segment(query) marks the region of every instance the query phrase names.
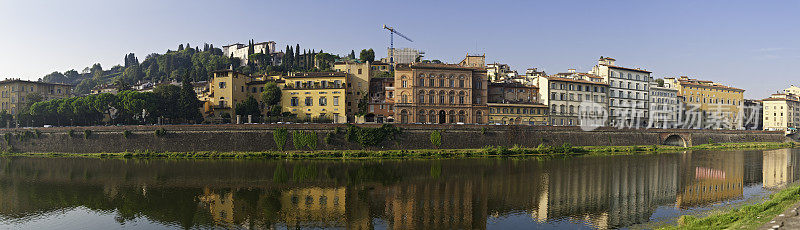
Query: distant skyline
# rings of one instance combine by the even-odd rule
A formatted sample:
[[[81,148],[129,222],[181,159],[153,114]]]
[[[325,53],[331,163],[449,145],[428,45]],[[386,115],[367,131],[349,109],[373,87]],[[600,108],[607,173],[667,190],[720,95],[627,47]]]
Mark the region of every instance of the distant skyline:
[[[799,1],[610,1],[309,1],[305,0],[285,1],[111,1],[89,0],[63,1],[20,1],[0,0],[0,78],[18,78],[35,80],[54,71],[78,70],[99,62],[105,70],[122,63],[125,54],[134,52],[141,62],[149,53],[163,53],[168,49],[176,50],[179,44],[189,43],[194,47],[209,43],[217,47],[233,43],[275,41],[281,51],[287,45],[339,54],[373,48],[377,58],[385,57],[389,39],[388,32],[382,29],[383,23],[414,39],[413,43],[395,38],[395,47],[419,49],[426,52],[426,59],[437,59],[451,63],[459,61],[467,53],[486,54],[487,63],[506,63],[522,73],[525,69],[535,67],[552,74],[574,68],[582,72],[588,72],[600,56],[614,57],[620,66],[648,69],[657,78],[681,76],[685,75],[745,89],[745,98],[762,99],[793,84],[800,84],[795,66],[800,62],[800,29]]]

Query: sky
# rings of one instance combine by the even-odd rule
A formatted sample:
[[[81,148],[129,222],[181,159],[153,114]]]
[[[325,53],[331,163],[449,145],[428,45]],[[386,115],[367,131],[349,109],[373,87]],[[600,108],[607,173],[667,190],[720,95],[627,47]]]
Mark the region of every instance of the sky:
[[[745,89],[745,98],[762,99],[793,84],[799,85],[797,66],[800,62],[800,13],[800,1],[522,1],[415,1],[351,1],[347,0],[325,1],[294,0],[290,1],[216,1],[206,0],[184,1],[174,0],[107,1],[93,0],[49,1],[31,0],[20,1],[0,0],[0,78],[18,78],[34,80],[54,71],[79,70],[98,62],[106,69],[122,63],[125,53],[135,53],[141,62],[148,53],[163,53],[168,49],[176,50],[179,43],[200,46],[208,42],[216,47],[249,40],[277,42],[279,49],[299,43],[302,49],[323,50],[330,53],[344,54],[373,47],[378,58],[385,57],[390,35],[381,26],[390,25],[414,41],[410,42],[395,37],[395,48],[409,47],[425,51],[427,59],[456,63],[468,53],[485,54],[487,63],[506,63],[521,72],[534,66],[551,74],[574,68],[582,72],[588,72],[600,56],[614,57],[619,66],[648,69],[656,78],[682,76],[695,77]]]

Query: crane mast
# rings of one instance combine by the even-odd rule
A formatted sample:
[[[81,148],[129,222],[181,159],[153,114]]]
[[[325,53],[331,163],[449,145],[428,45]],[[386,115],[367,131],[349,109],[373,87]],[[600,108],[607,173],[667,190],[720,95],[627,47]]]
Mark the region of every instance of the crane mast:
[[[389,60],[390,68],[394,69],[394,61],[393,59],[394,55],[393,38],[395,34],[411,42],[413,42],[414,41],[404,35],[395,30],[394,28],[383,25],[383,29],[389,30],[390,34],[390,41]]]

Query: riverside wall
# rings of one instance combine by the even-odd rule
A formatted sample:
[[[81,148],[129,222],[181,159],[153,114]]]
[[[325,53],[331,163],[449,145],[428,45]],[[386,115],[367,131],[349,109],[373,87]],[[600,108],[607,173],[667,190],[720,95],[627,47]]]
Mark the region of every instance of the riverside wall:
[[[781,132],[752,131],[679,130],[663,129],[635,130],[603,128],[592,131],[583,131],[576,127],[462,125],[395,125],[403,129],[400,134],[378,146],[363,147],[356,143],[348,142],[345,138],[345,132],[336,133],[336,127],[345,130],[347,125],[321,124],[293,124],[289,125],[267,124],[246,125],[179,125],[157,126],[109,126],[0,129],[3,139],[1,144],[3,148],[23,152],[93,153],[147,151],[170,152],[211,151],[266,151],[278,149],[273,137],[273,131],[282,126],[290,131],[283,150],[296,150],[293,145],[291,131],[295,130],[312,131],[318,134],[317,149],[326,150],[364,149],[375,150],[406,149],[430,149],[435,147],[431,142],[431,133],[439,130],[442,134],[441,149],[478,148],[486,146],[514,146],[535,147],[541,144],[552,146],[559,146],[566,143],[575,146],[614,146],[637,145],[658,145],[668,143],[684,143],[688,146],[710,143],[747,142],[780,142],[790,140]],[[155,130],[163,129],[167,131],[165,135],[155,135]],[[31,135],[36,130],[41,134],[37,137]],[[380,127],[375,125],[364,125],[361,127]],[[125,138],[124,131],[129,131],[130,135]],[[91,134],[87,136],[84,130],[90,130]]]

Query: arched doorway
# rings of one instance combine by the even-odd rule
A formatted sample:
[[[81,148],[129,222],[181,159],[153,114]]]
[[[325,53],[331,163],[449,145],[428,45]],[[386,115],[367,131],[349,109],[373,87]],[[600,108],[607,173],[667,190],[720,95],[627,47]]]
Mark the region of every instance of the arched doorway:
[[[438,120],[440,124],[442,124],[446,123],[446,112],[444,110],[440,110],[439,112],[439,116]]]

